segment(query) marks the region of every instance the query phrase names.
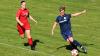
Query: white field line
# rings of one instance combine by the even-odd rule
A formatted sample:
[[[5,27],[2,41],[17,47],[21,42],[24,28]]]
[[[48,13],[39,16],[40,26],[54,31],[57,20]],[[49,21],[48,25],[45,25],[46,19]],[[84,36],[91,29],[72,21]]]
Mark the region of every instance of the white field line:
[[[11,47],[22,49],[28,51],[39,53],[44,55],[51,56],[55,56],[55,55],[44,53],[46,52],[41,52],[28,49],[16,46],[4,43],[0,43],[0,45],[5,45]]]

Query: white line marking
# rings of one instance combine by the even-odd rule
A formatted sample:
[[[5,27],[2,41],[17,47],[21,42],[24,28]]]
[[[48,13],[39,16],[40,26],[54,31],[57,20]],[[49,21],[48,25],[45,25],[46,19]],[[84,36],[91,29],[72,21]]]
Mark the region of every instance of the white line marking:
[[[55,56],[55,55],[45,53],[45,52],[34,51],[29,49],[24,48],[12,45],[11,45],[4,43],[0,43],[2,45],[4,45],[17,48],[29,51],[39,53],[44,55]]]

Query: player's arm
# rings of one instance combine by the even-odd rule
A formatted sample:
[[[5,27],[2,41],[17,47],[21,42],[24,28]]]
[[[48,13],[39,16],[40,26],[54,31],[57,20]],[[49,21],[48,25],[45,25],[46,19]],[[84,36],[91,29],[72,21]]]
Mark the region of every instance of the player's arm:
[[[83,11],[76,13],[71,14],[71,16],[78,16],[87,12],[85,11],[87,10],[83,10]]]
[[[51,33],[53,36],[54,32],[54,31],[58,23],[56,22],[54,22],[52,28]]]
[[[25,25],[19,20],[19,17],[16,17],[16,18],[17,24],[18,22],[21,26]]]
[[[19,19],[21,11],[20,13],[20,10],[18,10],[16,14],[16,19],[17,23],[21,25],[22,27],[24,25]]]
[[[36,23],[38,22],[34,19],[33,18],[30,14],[29,17],[29,18]]]

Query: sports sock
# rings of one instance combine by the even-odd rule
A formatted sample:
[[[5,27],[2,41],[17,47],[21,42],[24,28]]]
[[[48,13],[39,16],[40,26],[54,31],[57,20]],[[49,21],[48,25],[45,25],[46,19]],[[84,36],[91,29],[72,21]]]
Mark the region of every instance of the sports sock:
[[[82,46],[78,41],[74,40],[72,43],[77,46],[80,47]]]
[[[33,41],[32,38],[28,38],[28,42],[31,47],[33,45]]]
[[[71,42],[70,45],[71,43],[72,49],[77,49],[77,46],[75,45]]]

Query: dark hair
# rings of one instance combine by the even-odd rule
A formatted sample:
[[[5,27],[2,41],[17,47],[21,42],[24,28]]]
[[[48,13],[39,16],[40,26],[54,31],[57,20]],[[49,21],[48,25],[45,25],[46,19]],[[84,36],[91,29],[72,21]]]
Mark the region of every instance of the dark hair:
[[[65,12],[65,6],[61,6],[59,9],[59,11],[60,11],[64,10]]]
[[[26,1],[22,0],[20,3],[22,4],[22,3]]]

